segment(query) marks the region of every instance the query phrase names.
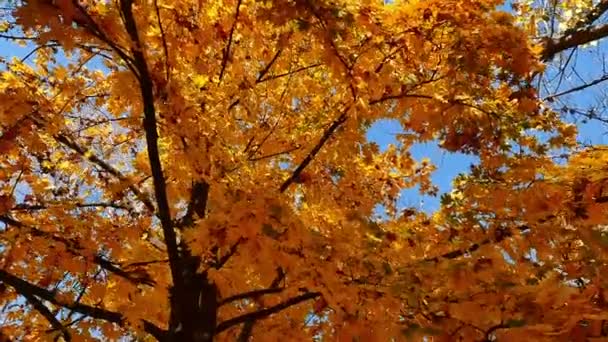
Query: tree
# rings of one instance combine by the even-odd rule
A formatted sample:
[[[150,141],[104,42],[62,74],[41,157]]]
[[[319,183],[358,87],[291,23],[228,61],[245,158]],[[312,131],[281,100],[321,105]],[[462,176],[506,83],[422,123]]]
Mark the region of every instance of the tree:
[[[556,222],[562,211],[577,213],[577,203],[559,180],[580,170],[575,162],[564,171],[550,159],[552,150],[574,147],[576,130],[538,100],[532,82],[554,44],[536,44],[511,15],[497,10],[495,0],[436,0],[423,2],[242,0],[204,1],[121,1],[113,2],[31,0],[14,3],[5,10],[2,37],[33,49],[26,56],[3,61],[0,152],[0,201],[3,334],[16,339],[126,338],[177,341],[308,339],[368,340],[431,335],[446,338],[490,339],[501,333],[555,332],[571,320],[598,317],[602,303],[557,281],[554,271],[563,261],[537,266],[534,261],[512,263],[500,252],[516,250],[522,256],[531,236],[539,240],[546,234],[568,240],[566,225],[540,231],[541,222]],[[463,177],[440,211],[431,216],[413,209],[397,210],[400,190],[418,186],[422,193],[437,193],[429,178],[434,166],[426,160],[415,161],[408,150],[414,143],[440,139],[443,149],[479,155],[480,161],[469,177]],[[398,136],[399,144],[383,150],[364,136],[371,124],[386,118],[398,120],[406,133]],[[548,199],[521,205],[518,201],[542,196]],[[566,309],[562,306],[565,296],[573,296]],[[382,220],[373,219],[377,210],[384,212]],[[498,176],[510,181],[499,187]]]

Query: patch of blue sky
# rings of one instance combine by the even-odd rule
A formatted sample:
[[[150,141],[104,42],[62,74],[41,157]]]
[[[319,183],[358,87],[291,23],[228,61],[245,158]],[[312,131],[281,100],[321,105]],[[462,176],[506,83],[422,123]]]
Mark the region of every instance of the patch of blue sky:
[[[452,188],[452,181],[458,174],[468,171],[471,165],[479,161],[476,156],[459,153],[455,153],[449,152],[441,148],[438,141],[431,141],[429,142],[414,144],[410,150],[411,155],[415,160],[420,161],[427,157],[433,164],[437,166],[437,170],[432,175],[432,179],[434,183],[439,189],[439,194],[449,192]],[[377,143],[383,151],[391,144],[396,146],[400,146],[400,142],[395,138],[399,134],[403,134],[404,132],[399,122],[394,119],[384,119],[374,122],[368,130],[366,135],[368,140]],[[440,196],[430,196],[421,194],[418,187],[408,189],[404,189],[401,193],[398,205],[400,208],[413,207],[429,212],[436,211],[439,207],[439,200]]]

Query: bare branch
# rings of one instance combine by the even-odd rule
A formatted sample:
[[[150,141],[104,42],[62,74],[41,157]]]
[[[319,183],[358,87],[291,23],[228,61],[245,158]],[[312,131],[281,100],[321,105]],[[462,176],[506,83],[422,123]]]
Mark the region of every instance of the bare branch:
[[[16,205],[11,211],[30,211],[43,210],[55,207],[63,207],[70,208],[68,207],[85,208],[93,208],[97,207],[102,208],[111,208],[125,210],[129,210],[129,208],[124,206],[117,203],[105,203],[102,202],[98,203],[63,203],[41,204],[29,205],[24,203]]]
[[[227,253],[213,262],[211,263],[210,267],[218,270],[222,268],[228,261],[236,252],[240,244],[245,242],[247,239],[243,237],[241,237],[230,247]]]
[[[300,144],[293,147],[283,151],[272,153],[265,155],[257,157],[253,157],[253,156],[248,159],[250,161],[258,161],[266,159],[275,157],[281,155],[288,154],[301,148]]]
[[[218,305],[224,305],[235,301],[252,298],[257,298],[264,295],[268,294],[272,294],[282,292],[285,288],[269,288],[263,289],[254,290],[237,294],[226,298],[220,301]]]
[[[604,75],[604,76],[592,81],[563,91],[546,97],[542,100],[551,100],[556,98],[562,96],[583,90],[601,83],[608,80],[608,75]]]
[[[195,213],[200,219],[205,217],[209,188],[209,184],[205,182],[201,181],[195,181],[192,186],[190,199],[187,210],[184,216],[175,223],[175,228],[181,228],[193,225]]]
[[[285,274],[280,266],[277,270],[277,277],[273,281],[270,287],[265,289],[254,290],[242,293],[227,297],[221,300],[218,305],[220,306],[236,301],[250,298],[254,299],[267,294],[277,293],[283,291],[285,287],[278,287],[278,284],[285,278]]]
[[[497,330],[508,328],[509,328],[509,326],[501,322],[501,323],[491,327],[486,331],[485,332],[485,336],[483,341],[486,342],[494,341],[495,340],[495,336],[494,336]]]
[[[156,13],[157,19],[157,23],[158,23],[161,36],[165,58],[165,64],[166,80],[169,81],[170,77],[169,53],[164,28],[162,24],[160,13],[160,10],[158,4],[158,0],[154,0],[154,5]]]
[[[430,99],[434,99],[434,97],[429,95],[419,94],[413,94],[409,92],[409,89],[408,91],[396,94],[386,95],[383,96],[377,99],[371,100],[369,101],[369,105],[373,105],[382,103],[391,100],[407,98],[413,98]]]
[[[438,256],[423,259],[423,261],[430,262],[438,262],[442,259],[455,259],[477,251],[482,246],[494,243],[499,243],[508,238],[513,236],[513,232],[511,229],[499,228],[495,230],[493,238],[487,238],[479,242],[469,245],[469,247],[448,252]],[[524,225],[525,226],[518,226],[516,229],[523,232],[529,229],[529,227]]]

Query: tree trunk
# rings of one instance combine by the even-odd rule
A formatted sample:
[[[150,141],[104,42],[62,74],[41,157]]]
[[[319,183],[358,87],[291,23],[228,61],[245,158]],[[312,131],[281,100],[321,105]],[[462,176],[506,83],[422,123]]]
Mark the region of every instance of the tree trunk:
[[[185,288],[183,293],[171,293],[171,311],[170,334],[170,341],[183,342],[212,342],[215,334],[215,330],[217,322],[218,292],[216,285],[208,279],[206,272],[197,272],[200,262],[200,258],[190,256],[189,253],[184,253],[184,280]]]

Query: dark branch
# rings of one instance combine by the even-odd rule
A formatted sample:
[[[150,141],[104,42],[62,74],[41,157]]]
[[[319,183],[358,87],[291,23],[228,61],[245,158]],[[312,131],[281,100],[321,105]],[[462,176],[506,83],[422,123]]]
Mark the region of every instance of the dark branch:
[[[283,291],[285,287],[278,287],[279,283],[285,278],[285,274],[280,266],[277,270],[277,275],[271,284],[269,288],[264,289],[254,290],[230,296],[221,300],[218,305],[220,306],[236,301],[249,298],[254,299],[267,294],[277,293]]]
[[[266,159],[275,157],[281,155],[288,154],[299,149],[300,149],[301,146],[297,145],[289,149],[283,151],[272,153],[266,155],[255,157],[252,156],[247,160],[251,161],[258,161]]]
[[[342,113],[330,126],[325,132],[317,144],[310,152],[293,172],[288,179],[286,179],[280,187],[280,193],[285,192],[290,185],[297,179],[298,179],[303,170],[307,167],[314,158],[325,144],[331,137],[335,132],[347,119],[347,112],[349,108],[346,108]]]
[[[130,209],[120,204],[114,203],[107,203],[102,202],[98,203],[68,203],[46,204],[38,204],[34,205],[22,204],[18,204],[10,211],[30,211],[43,210],[48,209],[53,207],[62,206],[68,207],[72,206],[78,208],[93,208],[97,207],[104,208],[112,208],[117,209],[128,210]]]
[[[250,336],[251,336],[255,322],[254,320],[250,320],[245,322],[237,339],[237,342],[248,342]],[[271,283],[269,288],[277,288],[284,278],[285,274],[282,268],[278,266],[277,271],[277,275]]]
[[[64,303],[58,300],[55,293],[32,284],[5,271],[0,268],[0,280],[5,283],[14,288],[16,292],[26,298],[34,296],[38,297],[55,305],[69,309],[92,318],[119,324],[124,327],[125,323],[124,317],[119,313],[79,303]],[[159,340],[163,340],[166,332],[149,321],[143,320],[144,330],[152,335]]]
[[[555,94],[548,96],[542,100],[551,100],[556,98],[562,96],[583,90],[601,83],[607,81],[608,79],[608,75],[605,75],[601,77],[588,83],[583,84]]]
[[[584,16],[571,28],[565,31],[563,35],[568,35],[574,33],[579,30],[583,29],[588,26],[592,24],[604,14],[608,9],[608,0],[601,0],[595,7]]]
[[[28,293],[24,293],[22,294],[31,305],[50,323],[54,330],[62,331],[61,332],[63,336],[66,341],[71,341],[71,336],[68,330],[42,302],[37,298],[33,295]]]
[[[164,28],[162,24],[158,2],[157,0],[154,0],[154,5],[156,13],[157,19],[157,23],[158,23],[161,36],[165,58],[165,65],[166,79],[168,83],[170,76],[169,53],[169,52],[165,34]]]
[[[128,272],[120,268],[110,261],[101,256],[96,255],[93,260],[101,267],[106,270],[126,279],[127,280],[135,284],[143,284],[151,286],[155,285],[156,283],[146,271],[142,270],[138,272]]]
[[[246,238],[242,237],[241,237],[230,247],[227,253],[213,262],[211,263],[210,267],[218,270],[222,268],[228,261],[236,252],[240,244],[246,241]]]
[[[195,181],[192,186],[190,199],[187,210],[184,216],[176,222],[175,227],[180,228],[191,226],[194,222],[194,217],[195,213],[199,218],[204,218],[206,211],[208,197],[209,187],[208,183],[201,181]]]
[[[269,71],[272,66],[276,61],[282,52],[282,49],[278,49],[277,51],[271,60],[259,74],[258,78],[256,79],[256,83],[260,83],[263,78]]]
[[[252,298],[257,298],[264,295],[268,294],[272,294],[282,292],[285,288],[269,288],[265,289],[254,290],[230,296],[220,301],[218,305],[224,305],[235,301]]]
[[[78,241],[54,235],[54,234],[41,230],[35,227],[27,226],[21,222],[14,219],[8,216],[4,215],[0,217],[0,221],[8,225],[18,228],[27,228],[30,233],[34,236],[45,238],[45,239],[60,243],[66,246],[66,251],[76,257],[86,257],[81,254],[85,250]],[[108,260],[104,257],[98,254],[93,257],[92,261],[102,268],[123,278],[135,284],[144,284],[152,286],[156,283],[146,272],[128,272],[118,267],[116,263]]]
[[[82,287],[77,296],[75,301],[76,303],[80,303],[86,292],[88,288],[88,283],[82,283]],[[71,319],[75,312],[71,309],[70,311],[67,315],[65,320],[71,320]],[[91,279],[96,280],[99,274],[101,273],[102,269],[98,269],[95,273]],[[77,319],[82,319],[82,315],[81,317],[74,320],[66,325],[65,324],[66,327],[71,325],[75,323],[72,322],[79,320]]]
[[[391,100],[407,98],[433,99],[434,99],[434,97],[429,95],[419,94],[413,94],[409,93],[409,89],[407,92],[399,93],[400,94],[385,95],[379,98],[374,100],[370,100],[369,105],[373,105],[382,103],[386,101]]]
[[[166,190],[166,183],[162,168],[158,143],[159,136],[157,130],[156,114],[154,102],[153,85],[152,81],[143,52],[143,47],[139,39],[138,31],[132,10],[132,0],[120,0],[120,10],[125,22],[126,29],[135,47],[131,50],[134,58],[134,66],[138,71],[140,76],[139,81],[144,113],[143,126],[145,133],[148,156],[152,175],[158,210],[158,214],[161,224],[168,255],[171,272],[176,294],[181,294],[184,287],[182,276],[176,233],[173,228],[173,223],[171,217],[169,203]]]
[[[83,157],[102,168],[102,169],[118,179],[120,182],[129,182],[129,190],[134,193],[137,198],[143,203],[150,212],[154,213],[155,211],[154,205],[150,199],[134,185],[130,183],[126,177],[111,165],[106,162],[95,155],[87,152],[85,149],[64,135],[54,135],[54,139],[68,147]]]
[[[410,93],[414,89],[425,83],[428,83],[435,80],[430,80],[417,85],[413,88],[398,94],[385,95],[377,99],[369,101],[369,105],[373,105],[380,104],[386,101],[407,98],[414,98],[432,100],[439,100],[434,97],[429,95],[422,94]],[[466,107],[477,110],[489,116],[497,118],[497,114],[486,110],[475,104],[465,102],[461,100],[454,99],[450,99],[445,102],[451,106],[461,106]]]
[[[479,242],[471,244],[469,247],[462,249],[455,250],[441,255],[430,258],[423,259],[423,261],[430,262],[438,262],[442,259],[446,259],[449,260],[458,258],[474,252],[478,250],[482,246],[495,243],[499,243],[508,238],[513,236],[513,230],[508,228],[499,228],[494,231],[494,238],[487,238]],[[529,227],[525,225],[516,227],[516,229],[521,232],[527,231]]]
[[[553,39],[548,38],[545,43],[545,47],[541,59],[546,62],[551,60],[555,55],[566,50],[601,39],[608,36],[608,24],[594,26],[584,30],[579,30],[570,34]]]
[[[485,330],[485,334],[483,342],[488,342],[496,340],[494,335],[496,331],[502,329],[509,328],[509,326],[505,324],[501,323],[491,327],[486,331]]]
[[[136,262],[129,263],[123,266],[126,268],[131,268],[145,266],[152,264],[161,263],[165,263],[169,261],[166,259],[162,260],[155,260]]]
[[[80,27],[84,28],[91,34],[105,43],[124,61],[127,66],[134,74],[138,79],[140,75],[134,66],[134,59],[128,56],[125,52],[115,41],[107,37],[91,16],[87,13],[86,9],[79,3],[79,0],[72,0],[73,5],[79,13],[80,17],[81,15],[84,20],[75,21]],[[58,8],[56,4],[51,5]]]
[[[263,319],[281,311],[305,301],[319,297],[322,294],[318,292],[308,292],[289,299],[276,305],[239,316],[233,318],[222,322],[216,327],[216,334],[219,333],[236,325],[250,321],[255,321]]]
[[[322,64],[318,63],[317,64],[313,64],[308,66],[301,67],[291,71],[275,75],[268,76],[267,78],[261,79],[261,78],[256,81],[256,83],[260,83],[276,79],[294,74],[309,69],[321,66]]]
[[[240,11],[240,7],[243,0],[238,0],[234,19],[229,35],[228,41],[224,50],[219,78],[218,83],[221,83],[225,70],[229,60],[231,47],[234,33],[237,24]]]

